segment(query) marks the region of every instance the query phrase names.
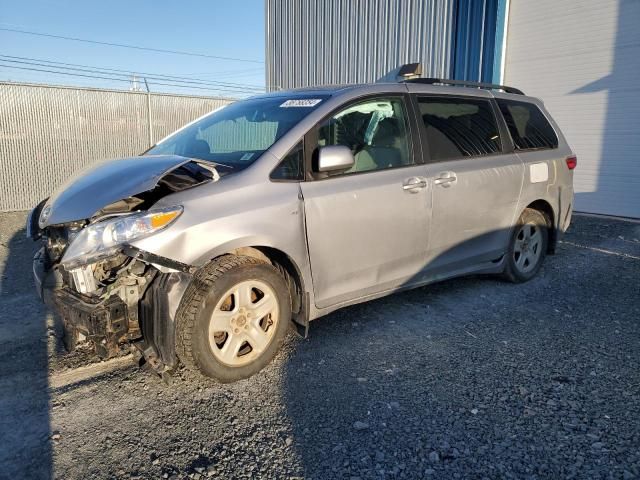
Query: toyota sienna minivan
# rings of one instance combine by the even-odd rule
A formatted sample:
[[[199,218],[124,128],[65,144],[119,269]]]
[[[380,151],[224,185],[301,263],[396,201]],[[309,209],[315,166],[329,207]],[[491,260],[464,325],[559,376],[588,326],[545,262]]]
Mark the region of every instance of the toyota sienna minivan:
[[[453,277],[470,274],[500,274],[512,282],[525,282],[537,274],[547,253],[552,253],[571,220],[573,196],[572,178],[577,159],[541,101],[510,87],[436,79],[416,78],[402,82],[337,86],[274,92],[233,103],[187,125],[138,156],[97,164],[75,176],[30,213],[27,235],[44,243],[34,259],[34,276],[40,296],[57,312],[64,326],[66,347],[72,350],[79,341],[91,341],[100,357],[111,357],[127,342],[139,349],[145,362],[163,377],[182,364],[222,383],[254,375],[274,357],[291,325],[306,336],[310,322],[339,308]]]

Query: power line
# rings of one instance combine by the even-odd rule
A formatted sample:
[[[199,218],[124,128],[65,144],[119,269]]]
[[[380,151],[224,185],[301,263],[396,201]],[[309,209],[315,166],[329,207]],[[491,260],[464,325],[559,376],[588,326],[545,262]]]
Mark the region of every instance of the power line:
[[[115,78],[93,75],[74,73],[35,68],[27,67],[20,67],[13,65],[5,65],[0,63],[0,67],[22,70],[40,72],[87,78],[100,79],[121,82],[130,83],[130,79],[125,79]],[[172,83],[166,83],[154,82],[154,85],[169,86],[202,90],[223,92],[236,93],[240,92],[230,92],[229,90],[194,86],[176,84]],[[1,59],[0,62],[4,62]]]
[[[105,75],[130,77],[129,76],[134,73],[149,80],[169,81],[197,85],[208,85],[224,87],[233,90],[247,91],[248,90],[257,92],[266,90],[260,86],[245,84],[225,82],[193,78],[189,78],[170,75],[135,71],[92,66],[39,59],[24,57],[5,55],[0,55],[0,60],[11,63],[24,64],[28,65],[84,72]]]
[[[213,55],[175,50],[153,48],[149,47],[144,47],[133,45],[108,42],[99,41],[59,35],[50,34],[0,27],[0,31],[4,31],[28,35],[45,37],[101,45],[147,51],[162,53],[190,56],[242,62],[263,64],[263,61]]]
[[[197,76],[199,75],[206,76],[215,75],[216,77],[221,76],[247,75],[254,74],[258,72],[264,72],[264,67],[253,67],[248,69],[234,70],[226,70],[214,72],[208,71],[207,72],[183,73],[181,74],[187,77]]]
[[[156,79],[182,82],[196,84],[222,86],[236,89],[249,90],[257,92],[261,92],[266,90],[267,86],[263,86],[251,84],[190,77],[189,75],[199,75],[195,73],[191,74],[182,74],[186,76],[171,75],[159,73],[143,72],[130,69],[117,69],[110,67],[100,67],[81,64],[60,62],[50,60],[0,54],[0,59],[10,62],[33,64],[30,62],[37,62],[32,65],[81,71],[85,68],[90,69],[89,73],[96,73],[112,75],[117,75],[110,72],[121,72],[129,76],[133,74],[144,76],[148,79]],[[244,72],[253,71],[254,69],[240,70],[240,72]],[[235,72],[229,70],[222,73],[230,74]],[[208,73],[200,72],[201,76]],[[83,68],[68,68],[70,67],[85,67]],[[257,67],[258,70],[262,70],[262,67]],[[212,71],[210,75],[216,75]]]
[[[44,70],[32,69],[32,71],[41,71],[49,73],[80,76],[90,78],[95,78],[109,80],[130,82],[131,78],[129,75],[118,74],[93,70],[64,67],[39,63],[5,60],[0,58],[2,62],[40,67],[55,68],[59,70]],[[159,79],[160,81],[153,80],[152,85],[175,86],[185,88],[194,88],[206,90],[211,90],[233,92],[238,93],[242,92],[253,93],[259,93],[260,91],[240,87],[212,84],[210,86],[196,82],[185,82],[169,79]],[[92,75],[68,72],[69,70],[85,72]],[[25,66],[19,69],[28,70]],[[141,76],[141,78],[153,78],[151,77],[145,77]],[[11,65],[3,65],[7,68]],[[162,83],[168,81],[173,83]],[[10,68],[20,68],[14,66]],[[204,87],[199,85],[205,85]]]
[[[258,69],[249,71],[226,72],[222,73],[207,72],[193,73],[181,73],[182,76],[189,78],[198,77],[198,76],[212,80],[218,81],[222,79],[223,80],[234,80],[239,79],[241,80],[248,77],[255,78],[264,78],[265,71],[263,67]]]

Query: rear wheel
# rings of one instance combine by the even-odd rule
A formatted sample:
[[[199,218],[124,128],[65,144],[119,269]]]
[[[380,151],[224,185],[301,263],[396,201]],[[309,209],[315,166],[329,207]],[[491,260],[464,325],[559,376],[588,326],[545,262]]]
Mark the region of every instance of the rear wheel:
[[[270,362],[280,347],[286,335],[291,317],[289,291],[282,276],[276,268],[265,262],[251,257],[227,255],[215,260],[196,275],[186,291],[177,315],[176,350],[182,362],[187,366],[223,383],[235,381],[255,374]]]
[[[527,281],[534,277],[538,272],[546,255],[548,240],[548,221],[544,214],[539,211],[531,209],[525,209],[519,219],[512,234],[504,274],[507,279],[515,283],[519,283]]]

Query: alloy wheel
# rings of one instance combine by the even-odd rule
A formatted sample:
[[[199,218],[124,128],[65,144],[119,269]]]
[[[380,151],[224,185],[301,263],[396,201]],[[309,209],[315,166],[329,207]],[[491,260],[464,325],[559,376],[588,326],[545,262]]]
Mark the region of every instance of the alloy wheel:
[[[540,260],[542,252],[543,237],[539,226],[533,223],[528,223],[521,226],[515,238],[515,243],[513,252],[514,262],[517,269],[523,273],[527,273],[534,269]]]
[[[245,365],[256,359],[268,346],[272,339],[279,320],[279,310],[277,298],[274,291],[267,283],[257,280],[248,280],[236,284],[224,294],[212,313],[209,325],[209,343],[214,356],[221,362],[230,366],[237,367]]]

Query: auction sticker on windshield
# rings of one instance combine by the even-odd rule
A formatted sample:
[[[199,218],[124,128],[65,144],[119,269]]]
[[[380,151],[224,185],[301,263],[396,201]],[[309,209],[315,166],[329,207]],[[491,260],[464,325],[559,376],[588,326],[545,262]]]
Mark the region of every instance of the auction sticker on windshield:
[[[311,107],[315,106],[321,102],[321,99],[290,99],[281,104],[280,107],[284,108],[293,107]]]

